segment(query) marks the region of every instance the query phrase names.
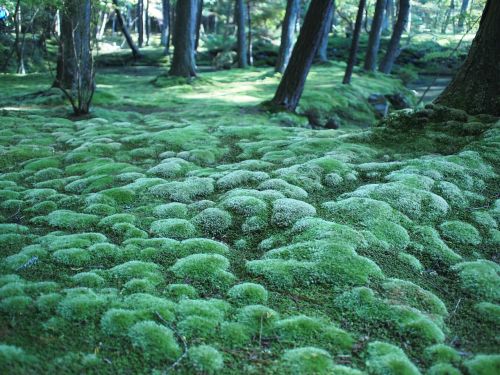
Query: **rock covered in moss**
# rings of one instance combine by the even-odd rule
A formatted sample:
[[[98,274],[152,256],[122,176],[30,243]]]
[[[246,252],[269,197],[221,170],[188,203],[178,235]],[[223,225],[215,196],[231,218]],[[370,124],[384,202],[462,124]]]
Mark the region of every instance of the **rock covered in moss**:
[[[170,329],[153,321],[144,321],[134,324],[128,331],[128,335],[134,347],[140,350],[146,359],[154,362],[171,361],[173,362],[180,355],[181,351],[179,346],[175,339],[174,334]]]
[[[266,289],[261,285],[247,282],[233,286],[228,292],[228,296],[233,300],[241,304],[266,304],[268,297],[268,293]]]
[[[218,254],[194,254],[178,260],[170,269],[178,278],[191,280],[202,285],[205,284],[212,285],[218,287],[224,287],[234,280],[234,275],[227,271],[230,264],[227,258]]]
[[[194,237],[196,233],[196,229],[193,224],[188,221],[184,219],[165,219],[161,220],[154,221],[151,225],[150,231],[157,236],[174,238],[177,239],[184,239]]]
[[[379,375],[420,375],[420,372],[416,366],[411,362],[403,351],[403,350],[393,345],[384,342],[376,341],[369,344],[368,349],[369,358],[366,363],[368,368],[371,373]]]
[[[316,209],[311,205],[305,202],[293,199],[285,198],[283,199],[279,199],[273,202],[272,223],[278,226],[288,226],[305,217],[314,216],[316,215]]]

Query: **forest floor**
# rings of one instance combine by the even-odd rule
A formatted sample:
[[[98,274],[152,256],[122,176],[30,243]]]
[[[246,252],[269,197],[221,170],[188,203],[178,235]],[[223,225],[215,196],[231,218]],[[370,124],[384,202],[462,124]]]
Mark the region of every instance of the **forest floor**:
[[[1,76],[0,93],[0,372],[17,374],[131,373],[324,374],[497,374],[500,367],[498,328],[500,321],[499,226],[500,120],[487,116],[469,116],[463,112],[436,106],[396,113],[375,126],[376,117],[366,98],[371,94],[407,93],[399,81],[378,75],[354,76],[352,86],[341,85],[342,63],[313,69],[299,112],[326,118],[334,116],[341,125],[340,130],[312,129],[304,116],[265,113],[256,105],[271,97],[279,78],[268,69],[205,73],[191,85],[164,77],[154,80],[159,72],[143,66],[127,70],[104,69],[99,74],[93,115],[85,119],[70,119],[60,94],[45,90],[51,83],[49,75]]]

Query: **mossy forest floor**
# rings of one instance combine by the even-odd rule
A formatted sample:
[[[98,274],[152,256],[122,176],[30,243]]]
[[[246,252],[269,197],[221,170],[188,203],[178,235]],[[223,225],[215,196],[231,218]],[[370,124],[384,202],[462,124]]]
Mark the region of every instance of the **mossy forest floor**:
[[[102,70],[97,76],[99,85],[91,118],[71,120],[59,93],[28,94],[47,89],[51,80],[48,75],[2,76],[0,84],[0,327],[0,372],[6,374],[133,374],[137,373],[224,374],[454,374],[491,375],[500,373],[498,330],[500,319],[500,280],[498,263],[500,207],[499,193],[500,121],[488,116],[469,116],[462,112],[435,106],[394,115],[379,125],[365,98],[371,93],[388,94],[405,90],[396,80],[378,76],[354,77],[352,87],[341,86],[342,64],[313,69],[300,110],[339,118],[341,130],[313,130],[302,116],[263,113],[256,105],[271,97],[279,79],[266,69],[205,73],[190,86],[165,77],[151,82],[161,71],[145,67]]]

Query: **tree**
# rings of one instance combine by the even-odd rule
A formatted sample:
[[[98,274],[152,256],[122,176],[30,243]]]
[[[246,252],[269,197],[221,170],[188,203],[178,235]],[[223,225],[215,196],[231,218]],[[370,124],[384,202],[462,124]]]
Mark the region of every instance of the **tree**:
[[[347,65],[343,81],[344,84],[350,84],[351,79],[354,66],[356,62],[356,57],[359,45],[359,41],[361,30],[363,17],[363,13],[366,5],[366,0],[360,0],[359,2],[357,15],[354,30],[353,32],[351,46]]]
[[[60,54],[58,60],[57,76],[54,85],[62,90],[70,102],[76,115],[88,114],[95,89],[93,61],[91,47],[91,0],[65,0],[61,14],[61,31]]]
[[[400,42],[404,29],[408,22],[409,13],[410,9],[410,0],[399,0],[399,10],[396,23],[393,30],[390,41],[383,59],[380,65],[379,70],[384,73],[389,74],[392,70],[393,64],[400,52],[399,46]]]
[[[460,13],[458,20],[457,27],[459,31],[463,30],[464,24],[467,14],[467,10],[469,6],[469,0],[462,0],[462,3]]]
[[[244,0],[236,0],[235,7],[235,17],[237,25],[237,43],[238,65],[239,68],[246,68],[248,65],[248,57],[247,38],[246,34],[247,16],[246,12],[247,10],[245,5]]]
[[[500,0],[487,0],[480,23],[479,29],[473,41],[468,55],[464,63],[450,84],[437,99],[436,103],[465,110],[473,115],[483,113],[500,116],[500,42]]]
[[[279,51],[276,68],[275,67],[276,72],[283,73],[285,69],[288,64],[290,57],[292,51],[295,28],[299,12],[300,4],[300,0],[288,0],[286,9],[285,16],[282,27],[280,48]]]
[[[141,49],[143,47],[144,37],[144,0],[138,0],[137,3],[137,25],[138,41],[138,45]]]
[[[119,8],[118,1],[119,0],[113,0],[113,4],[115,8],[115,13],[118,24],[132,52],[134,58],[140,57],[141,55],[131,36],[127,27],[123,19],[123,17]]]
[[[305,82],[321,40],[321,37],[327,24],[327,16],[331,11],[333,4],[333,0],[312,0],[310,4],[301,30],[288,64],[274,96],[270,103],[271,107],[292,111],[296,109],[304,88]]]
[[[320,62],[324,63],[328,62],[328,46],[329,36],[333,26],[334,16],[336,5],[334,0],[331,12],[328,14],[327,25],[324,30],[323,34],[321,38],[320,46],[318,48],[317,55],[320,61]]]
[[[170,69],[169,74],[173,76],[177,76],[189,78],[192,77],[196,77],[195,52],[195,43],[197,11],[198,0],[179,0],[176,5],[176,18],[174,34],[174,51],[171,68]]]
[[[384,15],[387,3],[387,0],[377,0],[375,7],[375,11],[370,31],[366,55],[364,66],[365,71],[375,71],[377,66],[377,55],[379,51],[383,20],[384,20]]]
[[[196,32],[195,47],[195,51],[197,51],[199,44],[200,37],[202,24],[202,15],[204,3],[203,0],[198,0],[198,4],[196,22]]]
[[[170,30],[170,0],[162,0],[162,9],[163,21],[161,33],[161,45],[165,47],[164,50],[165,55],[169,55],[170,45],[170,37],[171,39]]]

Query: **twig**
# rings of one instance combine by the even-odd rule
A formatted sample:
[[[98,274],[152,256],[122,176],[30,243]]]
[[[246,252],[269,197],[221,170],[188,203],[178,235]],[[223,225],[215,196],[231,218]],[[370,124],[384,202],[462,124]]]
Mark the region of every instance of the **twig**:
[[[166,369],[164,370],[162,374],[168,374],[168,372],[180,364],[181,361],[187,356],[188,352],[188,346],[186,341],[184,337],[178,333],[178,332],[175,328],[171,327],[165,319],[157,312],[155,312],[155,314],[165,326],[172,330],[175,334],[181,341],[183,344],[183,352],[181,356],[171,365]]]

